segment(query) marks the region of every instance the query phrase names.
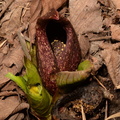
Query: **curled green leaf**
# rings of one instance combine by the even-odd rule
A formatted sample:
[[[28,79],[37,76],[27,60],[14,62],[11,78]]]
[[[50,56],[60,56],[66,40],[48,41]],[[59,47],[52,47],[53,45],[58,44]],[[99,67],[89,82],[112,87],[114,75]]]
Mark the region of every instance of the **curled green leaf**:
[[[26,82],[24,78],[20,76],[15,76],[11,73],[9,73],[5,76],[7,77],[14,81],[25,93],[27,93],[27,89]]]
[[[85,80],[90,76],[93,66],[91,62],[87,60],[83,61],[83,62],[79,64],[78,69],[78,71],[63,71],[58,73],[57,76],[57,85],[60,87],[64,87],[65,86],[74,84]]]

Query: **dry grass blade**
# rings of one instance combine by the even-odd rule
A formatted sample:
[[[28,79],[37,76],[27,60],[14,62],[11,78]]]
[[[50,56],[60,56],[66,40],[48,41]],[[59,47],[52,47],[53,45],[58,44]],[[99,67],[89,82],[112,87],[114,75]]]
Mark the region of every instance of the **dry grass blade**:
[[[116,113],[112,115],[105,119],[106,120],[112,119],[113,118],[120,117],[120,112],[119,112],[117,113]]]
[[[27,46],[24,38],[21,32],[19,30],[17,34],[18,35],[22,48],[26,56],[30,61],[31,59],[31,55],[30,57],[29,50],[28,51]]]

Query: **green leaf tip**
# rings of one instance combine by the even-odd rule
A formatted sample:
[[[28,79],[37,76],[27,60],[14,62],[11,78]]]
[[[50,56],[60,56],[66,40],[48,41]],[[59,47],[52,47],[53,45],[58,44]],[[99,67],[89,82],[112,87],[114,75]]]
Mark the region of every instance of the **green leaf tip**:
[[[77,71],[78,69],[78,71],[81,70],[87,70],[92,68],[93,67],[93,63],[92,65],[91,61],[87,60],[84,61],[79,64]]]
[[[37,66],[36,53],[36,46],[33,44],[27,41],[26,40],[26,44],[30,54],[31,58],[32,59],[28,59],[31,60],[32,64],[35,64],[33,65]]]
[[[11,73],[7,73],[6,76],[7,77],[11,79],[13,81],[26,93],[27,93],[26,83],[25,79],[21,76],[16,76]]]

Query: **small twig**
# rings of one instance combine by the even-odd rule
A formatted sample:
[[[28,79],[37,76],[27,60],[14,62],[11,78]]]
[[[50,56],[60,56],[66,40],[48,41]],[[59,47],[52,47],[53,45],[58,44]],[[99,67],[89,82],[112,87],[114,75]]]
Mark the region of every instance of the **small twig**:
[[[105,120],[108,116],[108,101],[106,100],[105,113]]]
[[[116,113],[112,115],[111,115],[106,119],[105,120],[115,119],[115,118],[119,117],[120,119],[120,112],[119,112],[117,113]]]
[[[103,94],[104,92],[104,97],[110,99],[111,101],[114,97],[114,95],[110,93],[104,85],[100,82],[98,78],[93,75],[93,77],[100,85],[104,90]]]
[[[0,48],[8,41],[6,40],[5,40],[1,43],[0,44]]]
[[[82,105],[81,103],[81,108],[82,120],[86,120],[86,118],[83,106]]]
[[[92,38],[88,41],[99,41],[105,39],[105,40],[110,39],[113,37],[111,36],[105,36],[103,37]]]
[[[106,90],[108,89],[101,83],[97,77],[93,75],[93,77],[96,81],[97,80],[98,83]]]
[[[14,3],[14,0],[11,0],[7,1],[7,2],[5,6],[0,14],[0,19],[1,17],[5,12],[7,9],[12,3],[13,1]]]

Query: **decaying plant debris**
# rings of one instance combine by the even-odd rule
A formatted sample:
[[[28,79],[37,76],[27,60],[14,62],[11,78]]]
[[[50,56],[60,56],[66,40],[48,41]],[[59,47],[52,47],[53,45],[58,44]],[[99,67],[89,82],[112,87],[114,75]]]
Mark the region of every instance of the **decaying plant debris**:
[[[43,16],[53,8],[57,10],[61,16],[67,17],[72,24],[78,36],[79,43],[81,50],[83,60],[87,58],[93,61],[94,67],[94,71],[91,76],[91,79],[97,81],[103,89],[107,90],[115,97],[111,100],[106,100],[108,104],[103,103],[102,107],[96,115],[91,118],[87,118],[90,120],[103,120],[109,116],[116,113],[120,111],[120,76],[120,43],[119,45],[120,39],[120,0],[68,0],[70,1],[64,0],[23,0],[6,0],[0,0],[0,120],[6,120],[4,119],[13,120],[23,120],[21,119],[30,120],[39,120],[30,110],[29,105],[24,94],[19,87],[5,76],[9,72],[19,75],[24,74],[23,59],[25,55],[23,51],[25,51],[25,47],[24,44],[25,40],[34,43],[35,37],[35,28],[38,17]],[[30,56],[29,54],[26,50],[26,55]],[[115,120],[119,120],[119,118],[115,118]],[[69,113],[71,111],[65,110]],[[118,115],[113,117],[120,117]]]

